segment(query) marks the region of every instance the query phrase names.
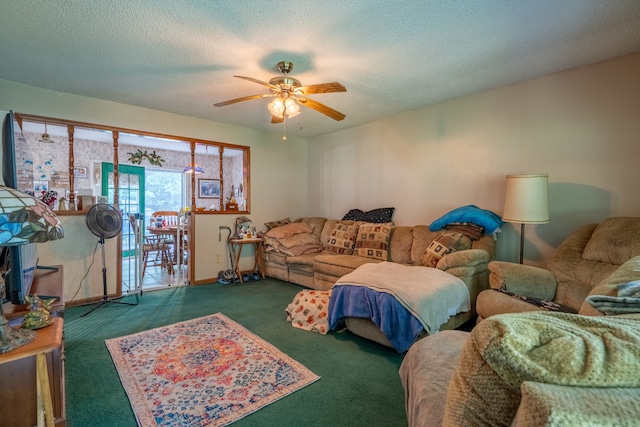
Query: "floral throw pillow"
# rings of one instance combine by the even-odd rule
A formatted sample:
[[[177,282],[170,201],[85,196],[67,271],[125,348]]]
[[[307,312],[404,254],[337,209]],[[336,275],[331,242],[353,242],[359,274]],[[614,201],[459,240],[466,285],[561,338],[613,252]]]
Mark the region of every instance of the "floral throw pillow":
[[[389,224],[379,224],[365,223],[360,225],[356,240],[354,252],[355,255],[386,261],[388,260],[388,250],[390,234],[392,226]]]
[[[304,330],[316,332],[326,335],[329,329],[328,324],[328,308],[331,291],[303,290],[296,295],[293,300],[286,308],[287,320],[291,322],[293,327],[299,328]]]

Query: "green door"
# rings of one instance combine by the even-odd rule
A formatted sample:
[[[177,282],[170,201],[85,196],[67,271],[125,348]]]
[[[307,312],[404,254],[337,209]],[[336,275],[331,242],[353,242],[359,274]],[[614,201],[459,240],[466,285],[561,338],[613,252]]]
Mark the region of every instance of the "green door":
[[[134,255],[135,245],[135,237],[132,229],[129,223],[129,214],[144,214],[145,202],[145,167],[126,165],[119,165],[119,187],[118,191],[119,197],[119,208],[123,214],[122,239],[122,258]],[[106,196],[109,204],[114,204],[114,182],[113,163],[102,162],[102,196]]]

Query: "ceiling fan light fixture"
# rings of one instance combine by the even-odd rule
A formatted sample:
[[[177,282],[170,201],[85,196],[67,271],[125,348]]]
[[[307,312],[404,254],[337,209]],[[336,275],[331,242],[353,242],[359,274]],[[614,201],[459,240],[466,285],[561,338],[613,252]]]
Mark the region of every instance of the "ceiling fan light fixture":
[[[285,98],[284,103],[285,111],[288,117],[291,118],[296,116],[300,114],[300,110],[299,106],[296,101],[292,98]]]
[[[43,134],[41,134],[41,137],[40,142],[47,143],[52,143],[54,142],[51,138],[50,134],[48,134],[47,129],[47,125],[45,122],[45,130]]]
[[[284,114],[285,110],[285,104],[282,98],[278,97],[276,97],[273,101],[268,104],[268,109],[273,116],[281,117],[282,118]]]

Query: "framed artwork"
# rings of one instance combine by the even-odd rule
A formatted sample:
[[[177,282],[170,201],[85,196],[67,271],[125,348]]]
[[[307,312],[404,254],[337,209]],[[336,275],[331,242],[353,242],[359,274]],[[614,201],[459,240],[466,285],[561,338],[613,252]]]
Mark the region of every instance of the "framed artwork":
[[[79,178],[87,178],[87,168],[85,167],[74,167],[74,177]]]
[[[220,198],[220,180],[216,179],[206,179],[202,178],[198,180],[198,198]]]
[[[80,195],[79,198],[78,202],[78,206],[79,210],[86,210],[88,209],[96,203],[96,198],[93,196],[84,195]]]
[[[240,193],[240,192],[238,188],[235,188],[234,191],[234,197],[239,197]]]
[[[49,191],[49,182],[45,180],[35,180],[33,181],[34,189],[34,193],[37,195],[41,194],[44,190],[44,192]]]

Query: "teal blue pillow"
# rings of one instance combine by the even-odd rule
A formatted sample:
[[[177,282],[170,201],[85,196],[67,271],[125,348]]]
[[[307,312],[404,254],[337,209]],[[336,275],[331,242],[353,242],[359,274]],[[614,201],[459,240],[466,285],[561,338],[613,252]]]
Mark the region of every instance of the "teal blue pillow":
[[[498,228],[504,224],[500,216],[490,211],[478,208],[477,206],[471,205],[461,207],[457,208],[447,213],[433,222],[429,227],[430,231],[438,231],[450,224],[465,224],[470,223],[482,227],[484,230],[485,234],[493,234]]]

